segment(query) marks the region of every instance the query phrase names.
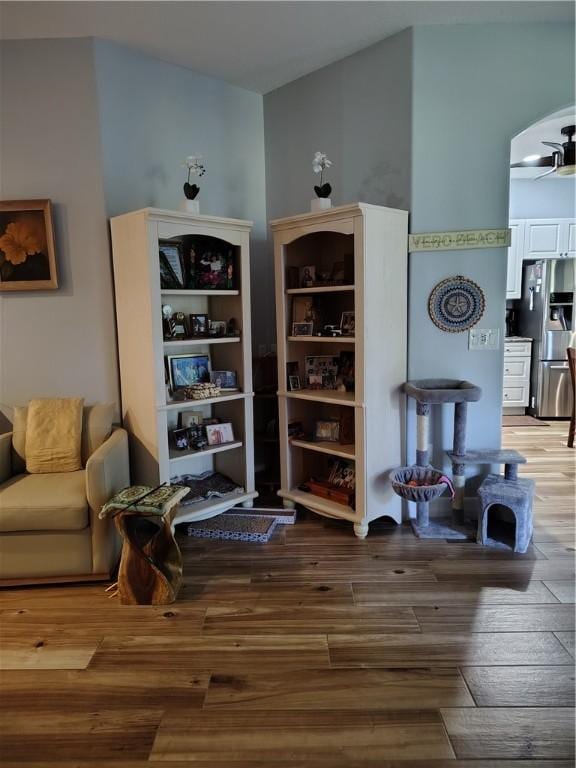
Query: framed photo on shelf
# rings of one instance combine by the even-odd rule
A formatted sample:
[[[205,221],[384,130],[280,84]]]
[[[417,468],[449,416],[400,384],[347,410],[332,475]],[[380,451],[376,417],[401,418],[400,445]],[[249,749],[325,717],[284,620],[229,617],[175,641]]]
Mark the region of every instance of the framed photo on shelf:
[[[58,288],[51,202],[48,198],[34,200],[0,201],[0,291],[18,291],[49,290]]]
[[[179,414],[179,427],[184,428],[189,428],[193,426],[203,425],[202,424],[204,418],[204,414],[200,411],[188,410],[189,411],[184,411]]]
[[[336,379],[338,374],[339,360],[339,356],[305,356],[305,368],[308,385],[312,388],[332,389],[336,389]]]
[[[216,337],[222,337],[226,336],[227,328],[227,324],[225,321],[213,320],[209,320],[209,336]]]
[[[301,384],[299,375],[289,375],[289,391],[297,391],[301,390]]]
[[[177,240],[159,240],[159,252],[160,268],[161,288],[166,289],[179,289],[185,287],[183,251],[182,242]]]
[[[316,277],[316,269],[315,265],[307,265],[299,268],[299,288],[306,288],[313,287],[315,283]]]
[[[331,463],[331,468],[328,480],[329,483],[335,486],[351,491],[355,490],[355,467],[354,462],[338,459],[334,459]]]
[[[234,441],[233,427],[231,423],[219,423],[215,424],[209,424],[205,427],[208,446],[214,446],[232,442]]]
[[[340,432],[340,424],[339,420],[331,419],[317,420],[315,424],[314,437],[315,441],[339,442]]]
[[[179,428],[171,430],[170,435],[171,441],[174,449],[183,451],[190,449],[189,432],[189,428]]]
[[[320,313],[312,296],[294,296],[292,300],[292,319],[293,323],[313,322],[313,331],[319,330],[321,326],[321,320]]]
[[[194,338],[208,336],[209,324],[208,314],[190,314],[189,319],[190,335]]]
[[[238,388],[236,371],[224,370],[213,371],[210,372],[210,382],[214,384],[222,390],[226,390],[230,391],[237,390]]]
[[[353,337],[355,334],[355,311],[346,311],[342,313],[340,327],[341,332],[343,336],[349,336]]]
[[[312,336],[313,334],[314,326],[313,322],[294,322],[292,325],[292,336]]]
[[[189,253],[189,280],[191,288],[202,290],[231,290],[235,288],[236,281],[235,268],[235,262],[233,246],[221,239],[204,237],[191,247]]]
[[[195,384],[208,383],[210,379],[210,360],[208,355],[204,354],[181,354],[167,356],[167,362],[170,387],[172,391],[191,386]]]

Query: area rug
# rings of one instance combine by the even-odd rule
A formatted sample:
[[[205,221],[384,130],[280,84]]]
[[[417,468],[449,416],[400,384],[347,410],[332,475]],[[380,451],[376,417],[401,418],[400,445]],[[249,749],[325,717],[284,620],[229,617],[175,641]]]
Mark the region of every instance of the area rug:
[[[294,524],[296,516],[295,511],[281,508],[249,508],[235,507],[214,518],[189,524],[187,528],[188,535],[194,537],[258,543],[265,543],[269,540],[277,526],[283,524]]]
[[[502,420],[502,427],[548,427],[549,425],[547,422],[540,420],[528,415],[503,415]]]

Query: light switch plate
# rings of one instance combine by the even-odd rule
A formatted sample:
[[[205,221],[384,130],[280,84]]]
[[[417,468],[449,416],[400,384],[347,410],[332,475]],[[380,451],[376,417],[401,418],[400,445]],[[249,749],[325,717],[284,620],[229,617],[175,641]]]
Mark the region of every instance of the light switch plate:
[[[473,328],[469,330],[469,350],[476,351],[491,351],[498,350],[500,346],[500,329],[485,329]]]

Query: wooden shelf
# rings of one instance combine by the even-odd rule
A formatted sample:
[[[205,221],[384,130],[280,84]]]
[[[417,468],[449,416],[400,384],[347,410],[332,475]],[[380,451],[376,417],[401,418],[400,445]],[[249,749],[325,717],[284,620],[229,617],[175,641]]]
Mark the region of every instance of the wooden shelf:
[[[208,337],[197,338],[176,340],[164,341],[163,344],[165,348],[171,348],[183,346],[196,346],[229,343],[240,343],[240,337],[216,337],[212,338]]]
[[[307,342],[326,343],[355,344],[355,338],[353,337],[338,336],[334,337],[322,336],[323,337],[315,336],[288,336],[286,341],[293,342]]]
[[[334,286],[321,286],[306,288],[287,289],[285,294],[296,295],[300,294],[304,295],[311,294],[337,292],[348,292],[356,290],[354,285],[336,285]]]
[[[199,407],[205,405],[209,405],[234,400],[239,400],[247,397],[251,397],[252,393],[236,392],[230,392],[229,394],[221,395],[217,397],[193,400],[172,401],[163,405],[157,406],[158,410],[174,411],[187,410]]]
[[[336,390],[321,390],[304,389],[300,390],[287,392],[279,392],[278,394],[285,397],[332,404],[352,406],[361,406],[363,403],[355,402],[355,392],[340,392]]]
[[[291,439],[290,442],[292,446],[308,450],[340,457],[351,460],[355,459],[355,448],[354,444],[344,445],[335,442],[325,441],[308,441],[300,439]]]
[[[295,488],[288,491],[281,490],[277,493],[280,496],[326,516],[354,520],[358,519],[358,515],[351,507],[337,503],[316,495]]]
[[[234,441],[218,445],[212,446],[202,450],[180,451],[174,449],[170,449],[169,454],[169,459],[171,463],[173,463],[194,457],[210,455],[239,448],[244,444],[240,441]]]
[[[248,504],[259,495],[257,492],[249,492],[240,494],[233,493],[227,494],[221,497],[216,497],[187,506],[180,505],[172,523],[172,529],[175,525],[187,522],[193,522],[210,518],[241,504]]]
[[[241,293],[237,290],[203,290],[181,289],[161,289],[161,295],[172,296],[237,296]]]

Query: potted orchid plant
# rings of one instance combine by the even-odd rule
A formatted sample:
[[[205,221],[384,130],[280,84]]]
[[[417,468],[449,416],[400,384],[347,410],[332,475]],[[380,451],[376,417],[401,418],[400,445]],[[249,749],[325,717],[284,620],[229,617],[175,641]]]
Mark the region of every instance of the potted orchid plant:
[[[199,202],[197,198],[200,188],[196,183],[192,182],[193,177],[200,178],[205,174],[206,170],[202,161],[203,157],[200,155],[192,155],[187,157],[185,162],[182,167],[187,168],[187,179],[183,186],[185,198],[182,205],[183,210],[188,212],[195,213],[199,213]]]
[[[324,172],[332,166],[332,161],[330,161],[325,153],[318,151],[314,154],[312,164],[313,172],[320,175],[320,184],[314,186],[314,190],[318,198],[311,200],[311,211],[323,210],[331,207],[331,201],[330,196],[332,189],[330,183],[324,182],[323,177]]]

